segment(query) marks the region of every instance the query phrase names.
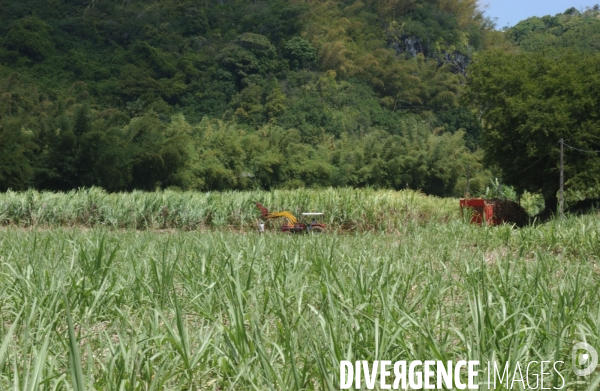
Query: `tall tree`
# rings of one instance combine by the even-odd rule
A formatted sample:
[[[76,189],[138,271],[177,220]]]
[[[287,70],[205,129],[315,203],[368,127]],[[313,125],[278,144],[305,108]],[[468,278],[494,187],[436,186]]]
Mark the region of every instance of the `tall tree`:
[[[32,152],[33,145],[31,141],[31,132],[22,128],[21,123],[15,119],[0,121],[0,191],[6,191],[7,189],[18,190],[22,190],[28,187],[28,183],[32,176],[33,172],[30,162],[30,156]]]
[[[545,201],[545,213],[556,211],[559,185],[559,139],[563,138],[565,142],[580,149],[600,150],[600,55],[565,54],[559,57],[550,57],[535,53],[508,54],[502,51],[492,51],[478,55],[469,72],[468,85],[465,97],[477,110],[483,121],[482,140],[487,162],[499,166],[504,174],[504,182],[515,186],[518,191],[542,191]],[[568,185],[575,189],[585,189],[599,184],[600,174],[600,156],[573,151],[565,154],[565,173]]]

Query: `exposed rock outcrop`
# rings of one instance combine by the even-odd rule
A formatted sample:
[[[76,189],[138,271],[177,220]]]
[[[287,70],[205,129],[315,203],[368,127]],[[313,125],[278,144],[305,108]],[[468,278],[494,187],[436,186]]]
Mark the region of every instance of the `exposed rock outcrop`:
[[[426,58],[432,58],[437,60],[441,64],[452,64],[454,73],[466,74],[466,69],[470,62],[470,57],[466,54],[456,51],[447,51],[437,52],[430,49],[428,42],[423,42],[422,38],[411,36],[402,36],[400,39],[388,38],[390,46],[395,50],[398,55],[405,54],[415,58],[419,53],[423,54]]]

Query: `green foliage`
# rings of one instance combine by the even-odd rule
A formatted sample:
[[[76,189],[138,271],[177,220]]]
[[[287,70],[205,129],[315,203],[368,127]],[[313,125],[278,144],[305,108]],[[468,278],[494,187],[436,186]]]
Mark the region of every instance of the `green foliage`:
[[[418,359],[433,357],[454,362],[462,358],[505,363],[564,360],[562,379],[545,376],[542,386],[593,391],[599,379],[597,372],[585,378],[571,375],[572,340],[595,342],[600,338],[596,320],[600,317],[597,301],[600,221],[598,214],[556,220],[540,227],[478,227],[461,221],[456,201],[424,197],[412,192],[377,192],[346,189],[342,191],[207,194],[187,193],[141,193],[110,195],[95,190],[57,194],[35,192],[0,194],[0,220],[7,203],[33,217],[54,217],[54,226],[78,217],[97,229],[25,229],[12,227],[0,229],[0,286],[4,327],[0,350],[0,389],[28,388],[32,389],[163,390],[339,390],[339,360]],[[295,236],[274,234],[276,226],[260,237],[256,232],[256,196],[273,208],[320,208],[327,218],[348,223],[341,229],[372,232]],[[150,231],[164,221],[206,221],[208,226],[224,227],[221,231]],[[137,224],[146,231],[110,230],[95,218],[112,217],[107,226]],[[534,362],[522,378],[530,384],[539,384],[539,368]],[[248,222],[246,234],[229,231],[241,221]],[[478,377],[486,379],[484,365]]]
[[[585,53],[600,51],[600,10],[588,9],[582,13],[573,8],[555,16],[533,17],[522,21],[506,31],[507,38],[516,44],[524,51],[553,53],[558,54],[567,50]]]
[[[476,115],[465,107],[456,107],[449,110],[440,111],[435,114],[443,125],[446,131],[453,133],[462,129],[465,133],[465,144],[471,151],[475,151],[478,147],[480,142],[481,125],[477,119]]]
[[[33,169],[30,160],[33,151],[31,139],[32,139],[32,132],[24,129],[19,121],[13,119],[0,121],[0,191],[6,191],[7,189],[22,190],[28,187],[28,184],[33,174]]]
[[[75,110],[73,121],[73,131],[76,136],[81,136],[91,131],[92,129],[92,121],[90,107],[87,105],[82,105]]]
[[[404,2],[294,2],[279,0],[179,1],[92,1],[87,4],[58,0],[48,3],[36,3],[36,17],[24,6],[0,1],[0,11],[6,22],[0,29],[4,36],[0,46],[0,119],[14,119],[31,132],[21,159],[11,160],[22,174],[12,187],[66,190],[83,186],[101,186],[111,191],[173,187],[204,190],[341,186],[410,187],[441,195],[455,194],[464,161],[476,163],[480,157],[466,152],[461,138],[472,130],[464,120],[442,119],[450,134],[441,134],[434,114],[455,110],[464,80],[452,54],[474,34],[485,35],[487,30],[475,21],[480,15],[469,0],[460,4],[446,1]],[[423,39],[435,38],[436,50],[413,57],[398,54],[389,31],[403,24],[425,29]],[[409,138],[408,123],[416,123],[418,137]],[[433,152],[445,142],[456,151]],[[468,147],[475,151],[473,140],[467,139]]]
[[[144,42],[136,42],[133,46],[131,54],[130,52],[132,62],[140,62],[140,65],[146,65],[145,68],[149,68],[153,71],[155,78],[172,78],[175,74],[177,70],[177,62],[173,53],[166,53],[159,48],[155,48]]]
[[[248,13],[242,17],[241,24],[243,30],[265,35],[273,42],[278,44],[301,32],[305,24],[304,17],[305,13],[310,9],[309,5],[299,2],[292,2],[285,0],[274,0],[263,2],[257,2],[252,6],[248,7]]]
[[[41,61],[53,53],[54,46],[51,40],[51,27],[43,21],[33,16],[29,16],[15,21],[4,38],[3,44],[7,49],[16,51],[21,55],[27,57],[36,62]]]
[[[249,33],[245,33],[238,36],[234,41],[223,48],[220,52],[216,59],[223,68],[228,70],[236,76],[239,85],[245,86],[255,83],[260,80],[260,76],[264,76],[278,68],[278,62],[276,59],[276,50],[267,37],[257,34]]]
[[[514,188],[503,184],[496,178],[491,181],[485,189],[485,190],[476,195],[478,197],[487,199],[496,198],[505,199],[517,202],[519,198]]]
[[[308,69],[316,62],[316,50],[310,43],[310,42],[297,36],[295,36],[286,42],[283,48],[285,57],[289,60],[291,70]]]
[[[535,53],[510,54],[499,51],[480,53],[470,70],[468,90],[466,96],[483,120],[482,144],[485,149],[487,161],[501,168],[503,173],[503,181],[515,187],[517,191],[542,192],[546,201],[546,209],[555,211],[559,181],[559,139],[563,138],[566,143],[582,149],[600,150],[600,122],[597,115],[600,98],[597,86],[600,82],[600,55],[586,55],[571,53],[551,58]],[[597,186],[600,173],[600,156],[566,150],[565,157],[566,185],[574,189],[586,189]]]
[[[542,212],[545,206],[544,203],[544,198],[541,194],[537,193],[533,193],[525,192],[520,197],[520,203],[530,216],[535,216]],[[574,200],[576,197],[567,197],[567,200]]]
[[[364,78],[383,97],[394,97],[399,93],[396,79],[415,73],[411,67],[396,66],[402,59],[395,60],[376,18],[387,21],[389,12],[398,17],[436,25],[442,34],[461,35],[481,28],[466,20],[480,17],[469,0],[460,5],[443,2],[426,2],[421,6],[407,8],[397,2],[383,5],[368,4],[347,6],[341,2],[318,4],[291,3],[279,0],[263,0],[258,2],[230,1],[214,4],[208,1],[175,3],[163,1],[148,4],[139,1],[125,2],[92,2],[86,7],[61,1],[43,7],[44,20],[33,17],[19,17],[22,12],[0,4],[0,11],[12,22],[13,30],[24,29],[32,34],[7,34],[8,38],[26,39],[28,42],[15,42],[0,52],[0,56],[12,63],[11,67],[20,68],[31,55],[42,65],[36,70],[36,83],[44,89],[81,81],[88,83],[91,97],[103,107],[123,107],[140,98],[146,108],[159,99],[180,108],[199,119],[204,115],[221,116],[232,95],[250,84],[260,84],[262,78],[273,73],[285,80],[286,62],[294,70],[318,67],[325,70],[334,69],[339,76]],[[453,104],[452,95],[443,92],[449,86],[442,81],[436,94],[438,104]],[[447,60],[438,56],[430,65],[434,67]],[[17,46],[28,52],[24,57],[14,51]],[[417,76],[425,83],[435,72],[428,72],[427,76]],[[356,42],[358,46],[348,46],[349,39]],[[53,41],[61,51],[52,51]],[[330,41],[323,45],[321,37],[326,37]],[[449,90],[456,96],[456,85]],[[307,18],[308,14],[315,14],[318,18]],[[320,25],[326,35],[316,30]],[[233,92],[230,83],[236,81]]]
[[[39,227],[77,226],[137,229],[155,229],[166,228],[186,230],[208,229],[223,230],[233,228],[240,230],[255,230],[259,212],[255,205],[258,200],[273,209],[286,209],[301,217],[300,213],[310,210],[329,211],[322,218],[331,230],[350,230],[361,232],[377,230],[392,233],[403,227],[408,222],[417,226],[434,222],[441,223],[459,218],[459,211],[456,199],[428,196],[418,191],[404,190],[399,191],[387,190],[340,188],[315,189],[231,191],[215,192],[181,191],[177,189],[158,190],[151,192],[136,191],[125,193],[109,193],[99,188],[70,190],[65,193],[29,190],[25,192],[8,191],[0,194],[0,226]]]

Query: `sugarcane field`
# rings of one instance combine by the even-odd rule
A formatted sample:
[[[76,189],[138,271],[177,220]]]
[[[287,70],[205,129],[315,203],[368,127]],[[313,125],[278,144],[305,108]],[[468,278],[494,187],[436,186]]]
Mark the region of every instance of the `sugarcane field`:
[[[478,211],[461,210],[458,199],[442,199],[417,192],[341,189],[262,192],[196,193],[151,193],[109,194],[97,188],[67,193],[10,192],[0,195],[0,244],[3,333],[0,355],[2,390],[36,384],[39,389],[195,389],[340,389],[340,362],[369,361],[369,374],[375,362],[426,361],[445,362],[479,361],[477,385],[485,390],[489,363],[497,364],[496,389],[521,378],[532,383],[544,372],[544,386],[571,389],[594,389],[597,385],[596,374],[580,379],[572,373],[572,342],[597,342],[600,325],[600,308],[597,302],[600,248],[598,212],[528,225],[471,223]],[[324,211],[318,218],[327,228],[322,232],[287,233],[255,207],[256,199],[279,210],[294,205],[293,213],[300,216],[302,211]],[[266,220],[266,226],[261,233],[256,222]],[[460,376],[467,378],[466,365]]]
[[[0,391],[306,391],[369,390],[600,391],[600,5],[593,1],[551,0],[0,0]]]

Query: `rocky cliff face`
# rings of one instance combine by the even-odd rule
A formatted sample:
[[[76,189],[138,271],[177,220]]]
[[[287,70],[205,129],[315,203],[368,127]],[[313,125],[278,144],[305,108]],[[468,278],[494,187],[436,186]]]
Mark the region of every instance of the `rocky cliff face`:
[[[426,58],[436,59],[440,65],[445,64],[452,64],[454,73],[466,74],[466,69],[470,62],[470,57],[467,55],[458,51],[448,51],[444,50],[440,52],[430,50],[428,42],[423,42],[422,38],[411,36],[403,36],[398,39],[388,39],[389,45],[395,50],[398,55],[405,54],[415,58],[419,53],[423,54]]]
[[[470,57],[464,54],[457,51],[451,52],[447,52],[442,52],[443,57],[442,62],[448,64],[452,64],[454,67],[454,72],[466,75],[466,70],[470,62]]]
[[[395,50],[399,54],[406,53],[412,56],[412,57],[416,57],[418,53],[421,53],[427,57],[427,50],[426,45],[424,45],[421,38],[408,36],[409,37],[401,37],[400,40],[392,40],[390,44]]]

